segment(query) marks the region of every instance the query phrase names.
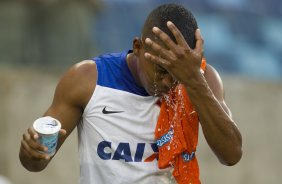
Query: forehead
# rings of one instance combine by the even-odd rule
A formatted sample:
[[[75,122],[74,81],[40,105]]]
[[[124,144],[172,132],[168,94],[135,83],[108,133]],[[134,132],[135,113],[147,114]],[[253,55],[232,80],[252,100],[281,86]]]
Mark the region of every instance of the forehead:
[[[169,52],[169,49],[167,45],[156,36],[149,37],[151,36],[143,37],[141,35],[141,42],[143,46],[141,47],[145,50],[144,51],[157,56],[160,54],[155,51],[151,46],[146,44],[145,41],[146,38],[150,38],[154,43],[155,44],[156,44],[162,49],[164,50],[161,52]]]

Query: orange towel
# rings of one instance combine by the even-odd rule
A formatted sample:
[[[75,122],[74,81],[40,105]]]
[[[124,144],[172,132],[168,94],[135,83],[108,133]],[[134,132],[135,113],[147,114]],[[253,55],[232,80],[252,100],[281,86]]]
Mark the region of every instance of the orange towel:
[[[199,122],[198,115],[195,110],[183,85],[180,84],[170,91],[168,95],[161,98],[161,107],[159,116],[155,131],[155,136],[159,150],[158,167],[162,169],[172,166],[174,168],[173,175],[178,183],[179,184],[200,184],[199,175],[199,169],[197,161],[195,154],[198,141],[198,132]],[[201,68],[203,72],[205,70],[206,62],[203,58]]]

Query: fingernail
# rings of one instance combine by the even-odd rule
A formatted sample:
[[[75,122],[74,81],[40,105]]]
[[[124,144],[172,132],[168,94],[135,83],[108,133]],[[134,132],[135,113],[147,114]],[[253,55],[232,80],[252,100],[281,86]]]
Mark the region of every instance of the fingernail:
[[[36,133],[34,136],[34,139],[37,139],[38,137],[38,135]]]
[[[167,26],[171,26],[173,23],[170,21],[168,21],[167,24]]]
[[[199,28],[197,30],[201,35],[201,32]]]
[[[145,55],[144,53],[145,58],[149,58],[150,54],[146,52]]]
[[[50,157],[49,156],[45,156],[45,160],[49,160]]]
[[[145,41],[146,44],[151,44],[152,42],[150,38],[146,38]]]
[[[157,27],[153,27],[152,31],[153,29],[153,33],[154,32],[158,31],[160,29]]]

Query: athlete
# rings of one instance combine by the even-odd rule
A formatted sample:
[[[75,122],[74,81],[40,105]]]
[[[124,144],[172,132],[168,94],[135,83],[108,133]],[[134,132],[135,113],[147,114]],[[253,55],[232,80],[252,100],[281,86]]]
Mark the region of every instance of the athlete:
[[[57,151],[76,126],[78,127],[80,162],[81,167],[80,183],[84,184],[95,183],[101,184],[112,183],[146,183],[162,184],[170,183],[172,167],[164,169],[158,168],[158,147],[154,135],[156,124],[160,111],[159,98],[165,95],[178,84],[182,84],[187,92],[192,103],[199,117],[201,127],[208,144],[221,163],[225,165],[234,165],[239,161],[242,155],[242,139],[239,131],[224,100],[224,92],[221,78],[215,69],[207,63],[203,73],[201,66],[203,59],[203,40],[195,19],[191,12],[180,5],[172,4],[164,4],[153,10],[146,19],[140,38],[133,38],[133,49],[119,53],[105,54],[95,58],[77,63],[62,77],[57,86],[52,104],[43,116],[50,116],[59,120],[62,124]],[[33,128],[29,128],[23,135],[19,155],[22,164],[27,170],[36,172],[44,169],[52,159],[47,154],[39,153],[47,148],[37,143],[38,135]]]

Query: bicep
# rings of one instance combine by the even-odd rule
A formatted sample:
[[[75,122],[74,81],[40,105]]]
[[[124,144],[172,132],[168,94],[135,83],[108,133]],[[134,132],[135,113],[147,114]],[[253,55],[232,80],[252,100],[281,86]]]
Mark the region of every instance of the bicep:
[[[227,114],[231,117],[232,117],[231,111],[230,110],[226,104],[225,99],[225,94],[222,81],[221,78],[218,73],[212,66],[208,65],[207,64],[206,70],[204,75],[208,84],[216,99],[217,99],[221,106]]]

